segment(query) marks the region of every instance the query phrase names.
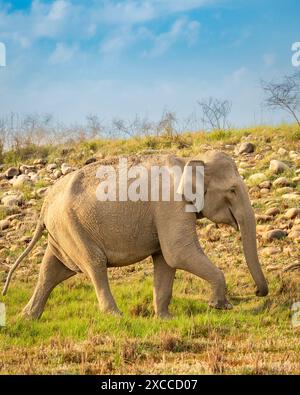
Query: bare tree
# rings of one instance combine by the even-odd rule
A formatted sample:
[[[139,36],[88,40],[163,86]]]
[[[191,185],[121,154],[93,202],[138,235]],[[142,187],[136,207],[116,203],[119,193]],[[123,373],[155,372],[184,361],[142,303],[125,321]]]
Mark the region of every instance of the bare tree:
[[[272,82],[261,81],[261,86],[265,93],[266,97],[264,101],[264,104],[271,109],[275,109],[279,108],[289,113],[296,121],[300,127],[300,118],[298,114],[300,111],[300,73],[297,73],[291,76],[285,76],[282,81],[278,82],[270,81]]]
[[[215,98],[210,97],[210,98],[199,101],[198,103],[202,111],[202,116],[201,120],[202,120],[204,126],[209,128],[213,130],[217,129],[220,130],[224,130],[229,127],[228,117],[231,112],[232,107],[232,103],[227,100],[222,100]]]
[[[178,123],[178,121],[175,113],[167,110],[165,110],[161,118],[158,122],[156,126],[156,132],[157,136],[162,135],[164,135],[173,138],[174,134],[178,134],[178,132],[176,126]]]
[[[87,124],[87,128],[89,132],[89,137],[92,138],[100,137],[103,133],[104,127],[103,129],[102,122],[97,115],[90,114],[86,116]]]

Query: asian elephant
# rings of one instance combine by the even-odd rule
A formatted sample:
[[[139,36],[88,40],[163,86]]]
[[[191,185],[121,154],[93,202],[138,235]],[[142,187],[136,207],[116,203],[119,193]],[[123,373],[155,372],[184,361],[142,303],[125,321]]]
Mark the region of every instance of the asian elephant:
[[[268,288],[257,254],[255,217],[244,182],[240,176],[234,161],[226,153],[209,151],[193,160],[184,159],[174,156],[152,156],[136,160],[142,163],[148,170],[153,165],[165,165],[168,169],[178,165],[183,170],[189,167],[204,166],[204,205],[199,212],[187,212],[186,208],[188,199],[185,195],[181,201],[176,201],[172,195],[170,201],[163,201],[161,194],[157,201],[112,201],[101,201],[96,198],[96,189],[99,183],[96,173],[102,162],[93,163],[64,177],[51,187],[45,200],[34,236],[27,248],[14,265],[9,273],[3,293],[5,294],[13,272],[33,248],[45,229],[48,233],[48,244],[41,266],[38,281],[33,295],[24,310],[24,315],[37,319],[41,316],[50,293],[56,285],[80,272],[87,274],[94,286],[101,310],[114,313],[119,312],[109,287],[107,268],[134,264],[152,255],[154,267],[154,306],[156,315],[160,317],[168,317],[174,277],[177,269],[185,270],[209,282],[212,288],[212,298],[210,304],[214,308],[228,309],[232,307],[226,297],[226,287],[224,275],[207,257],[200,246],[196,231],[196,220],[205,217],[216,223],[228,224],[241,231],[244,253],[248,267],[257,287],[256,296],[267,296]]]

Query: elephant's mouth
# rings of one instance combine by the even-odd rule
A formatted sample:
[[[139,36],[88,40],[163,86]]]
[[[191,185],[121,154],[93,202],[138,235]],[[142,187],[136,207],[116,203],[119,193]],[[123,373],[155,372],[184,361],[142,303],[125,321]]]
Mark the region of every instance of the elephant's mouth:
[[[234,228],[238,231],[239,231],[239,225],[231,209],[229,207],[229,211],[232,219],[231,223]]]

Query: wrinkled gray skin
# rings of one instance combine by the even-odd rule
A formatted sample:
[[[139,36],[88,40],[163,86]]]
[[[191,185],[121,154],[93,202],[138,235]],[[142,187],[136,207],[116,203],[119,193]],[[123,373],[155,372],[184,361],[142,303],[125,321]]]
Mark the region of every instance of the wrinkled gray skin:
[[[154,163],[184,166],[194,166],[205,163],[205,197],[203,211],[198,214],[185,212],[186,202],[101,202],[96,199],[96,189],[99,183],[96,177],[96,171],[100,163],[94,163],[63,178],[52,187],[42,209],[41,218],[32,242],[16,263],[15,268],[32,248],[41,235],[44,228],[48,230],[48,246],[41,265],[38,282],[33,295],[24,310],[25,315],[34,318],[40,317],[51,292],[56,285],[78,273],[83,272],[91,279],[95,289],[101,310],[114,313],[120,313],[110,290],[107,273],[108,267],[120,267],[138,262],[151,255],[154,263],[154,306],[157,317],[168,317],[174,277],[177,269],[185,270],[209,282],[212,288],[212,299],[210,305],[214,307],[228,309],[232,307],[226,298],[226,286],[223,273],[207,257],[200,246],[196,232],[196,219],[205,217],[216,223],[228,224],[241,231],[245,257],[252,276],[256,284],[258,296],[265,296],[268,292],[268,287],[257,256],[255,218],[244,182],[239,175],[234,161],[225,154],[211,151],[194,160],[189,161],[172,156],[146,159],[143,164],[148,166]]]

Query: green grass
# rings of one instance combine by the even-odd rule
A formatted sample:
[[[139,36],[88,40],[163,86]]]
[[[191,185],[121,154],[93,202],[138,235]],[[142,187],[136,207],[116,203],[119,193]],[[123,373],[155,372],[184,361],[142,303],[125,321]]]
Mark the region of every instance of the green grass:
[[[283,359],[288,351],[285,346],[286,342],[293,344],[293,353],[299,357],[300,343],[299,334],[291,325],[291,300],[280,293],[281,284],[276,277],[271,280],[271,296],[263,299],[256,298],[249,289],[242,295],[235,282],[235,278],[229,275],[228,286],[231,300],[235,308],[230,311],[222,311],[211,309],[207,306],[209,287],[206,283],[183,272],[179,272],[175,281],[174,294],[170,309],[174,316],[173,320],[163,320],[153,317],[152,298],[152,277],[142,271],[125,276],[121,279],[116,279],[111,275],[112,291],[123,316],[119,317],[101,313],[98,308],[97,300],[90,282],[83,277],[74,278],[56,288],[49,300],[42,318],[38,321],[25,320],[19,315],[32,293],[32,280],[29,284],[22,281],[14,282],[5,301],[7,308],[7,326],[0,329],[0,354],[5,362],[8,351],[33,352],[41,358],[45,350],[51,349],[57,359],[51,359],[45,364],[38,364],[32,367],[32,372],[37,372],[41,369],[47,372],[56,372],[60,370],[60,363],[73,354],[72,361],[78,347],[85,347],[86,343],[97,344],[91,352],[92,358],[102,364],[105,359],[111,361],[113,372],[120,372],[125,370],[131,373],[150,370],[156,372],[161,372],[158,362],[164,357],[167,363],[163,371],[168,373],[172,372],[172,360],[182,355],[195,361],[206,361],[208,367],[203,373],[213,370],[211,358],[216,342],[224,347],[224,353],[229,354],[233,360],[239,357],[240,349],[244,347],[252,355],[253,351],[248,344],[249,336],[253,339],[259,339],[255,352],[256,356],[270,353],[270,359],[264,368],[271,372],[273,368],[272,361],[279,356]],[[229,373],[236,372],[240,373],[246,368],[246,364],[236,367],[234,363],[224,360],[219,368]],[[64,363],[65,372],[81,373],[81,364]],[[140,360],[138,368],[127,363],[124,352],[131,354],[132,363]],[[7,361],[7,369],[18,372],[23,372],[23,366],[13,366]],[[93,366],[86,361],[85,369],[93,371]],[[238,342],[238,349],[233,345]]]

